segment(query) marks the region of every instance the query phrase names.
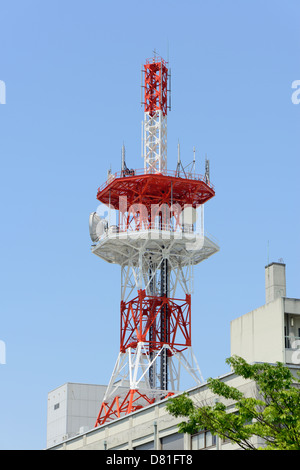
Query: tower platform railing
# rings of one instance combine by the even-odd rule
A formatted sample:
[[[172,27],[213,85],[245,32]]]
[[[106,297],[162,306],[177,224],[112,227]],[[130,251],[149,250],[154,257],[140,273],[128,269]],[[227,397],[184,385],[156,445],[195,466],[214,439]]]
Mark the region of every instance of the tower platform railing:
[[[193,172],[186,172],[182,170],[162,170],[161,172],[157,172],[149,173],[149,171],[144,168],[140,169],[128,169],[113,173],[110,174],[106,182],[101,185],[98,189],[98,193],[102,191],[114,180],[120,178],[128,178],[147,175],[164,176],[185,179],[189,180],[202,181],[210,188],[214,189],[214,185],[209,181],[208,181],[206,177],[200,174],[196,174]]]
[[[175,238],[186,238],[202,237],[206,238],[217,245],[219,245],[219,240],[208,232],[192,226],[188,227],[187,226],[175,227],[177,228],[172,227],[168,224],[158,227],[154,224],[147,227],[129,227],[125,229],[118,225],[108,225],[108,224],[101,236],[99,236],[98,243],[103,240],[107,238],[118,238],[118,236],[122,237],[127,234],[129,235],[134,233],[149,234],[150,238],[152,233],[165,236],[165,238],[168,238],[168,233],[170,238],[175,236]]]
[[[192,224],[178,226],[180,225],[173,226],[172,223],[162,224],[151,223],[147,224],[142,224],[142,226],[135,226],[129,225],[125,228],[121,226],[117,225],[107,225],[105,232],[105,236],[110,234],[125,233],[148,231],[169,232],[173,233],[194,234],[201,234],[200,231],[195,228]]]

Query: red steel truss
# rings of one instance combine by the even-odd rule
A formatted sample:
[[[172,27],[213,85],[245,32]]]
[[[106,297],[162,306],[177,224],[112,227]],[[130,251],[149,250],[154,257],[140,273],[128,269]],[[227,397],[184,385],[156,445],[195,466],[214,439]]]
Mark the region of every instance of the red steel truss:
[[[95,427],[104,424],[112,419],[121,417],[124,413],[127,414],[142,408],[146,405],[154,403],[154,399],[149,399],[146,395],[142,394],[137,390],[129,390],[124,399],[122,399],[118,396],[115,397],[111,404],[103,402],[100,409],[96,422]]]
[[[119,395],[115,397],[111,404],[103,402],[100,409],[96,422],[95,427],[102,425],[111,421],[116,418],[119,418],[125,414],[129,414],[155,402],[155,398],[149,399],[146,394],[140,393],[138,390],[130,389],[124,398],[120,399]],[[174,394],[170,392],[165,394],[164,398],[168,398]]]
[[[144,108],[145,112],[148,112],[151,117],[160,109],[164,115],[168,114],[167,113],[167,89],[168,71],[165,60],[161,59],[159,61],[153,59],[152,60],[148,60],[144,66],[145,78]]]
[[[117,174],[112,176],[110,180],[102,187],[98,189],[97,198],[102,203],[111,207],[119,212],[119,227],[120,231],[128,230],[133,221],[134,230],[154,228],[154,221],[163,204],[168,211],[165,224],[173,215],[177,225],[180,225],[179,216],[186,205],[195,208],[215,196],[215,192],[213,186],[209,183],[204,181],[204,177],[200,175],[192,175],[180,177],[164,172],[167,174],[146,174],[134,171],[130,176],[124,176]]]
[[[174,352],[179,352],[191,345],[191,296],[187,295],[185,300],[172,299],[165,297],[151,296],[147,296],[144,290],[140,290],[136,298],[126,303],[121,301],[121,328],[120,349],[123,353],[128,347],[136,348],[138,342],[144,342],[149,352],[159,351],[164,344],[168,344]],[[164,311],[167,311],[167,317],[168,327],[167,338],[162,338],[162,331],[161,324]],[[148,336],[151,329],[151,338]]]
[[[182,207],[186,204],[192,204],[194,208],[196,205],[203,204],[215,195],[214,186],[209,182],[205,181],[205,177],[201,175],[187,174],[179,177],[176,171],[163,171],[162,173],[148,174],[141,170],[131,170],[131,174],[128,176],[123,175],[122,172],[116,173],[111,175],[107,182],[98,188],[97,199],[105,205],[111,204],[118,211],[121,197],[127,197],[129,205],[133,205],[137,203],[142,203],[149,207],[153,204],[171,203],[171,195],[172,197],[172,203],[178,203]]]

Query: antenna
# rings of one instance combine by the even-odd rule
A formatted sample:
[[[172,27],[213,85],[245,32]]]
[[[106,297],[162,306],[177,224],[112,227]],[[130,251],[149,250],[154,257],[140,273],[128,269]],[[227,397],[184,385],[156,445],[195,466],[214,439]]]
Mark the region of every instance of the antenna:
[[[144,97],[144,93],[143,89],[145,88],[144,83],[144,74],[145,72],[143,64],[141,67],[141,107],[145,104]]]
[[[169,40],[167,40],[167,62],[169,65]]]
[[[180,155],[180,143],[178,139],[178,143],[177,147],[178,151],[177,163],[176,172],[176,176],[180,176],[180,168],[181,164]]]
[[[210,179],[210,165],[209,158],[208,160],[206,155],[205,158],[205,182],[208,183],[209,183]]]
[[[181,161],[180,152],[180,143],[178,139],[178,155],[176,171],[176,176],[180,177],[181,168],[183,172],[186,177],[185,170],[182,165]]]
[[[194,171],[194,176],[195,174],[195,165],[196,161],[195,156],[196,151],[194,146],[193,149],[193,162],[192,171]]]
[[[169,67],[168,76],[168,81],[169,87],[167,91],[168,91],[169,95],[169,103],[168,108],[171,112],[171,70]]]
[[[169,101],[167,107],[169,110],[170,112],[171,110],[171,72],[169,56],[169,40],[167,40],[167,58],[168,72],[167,76],[168,80],[168,89],[167,89]]]
[[[121,167],[122,173],[124,172],[126,164],[125,163],[125,146],[123,142],[122,149],[122,158]]]

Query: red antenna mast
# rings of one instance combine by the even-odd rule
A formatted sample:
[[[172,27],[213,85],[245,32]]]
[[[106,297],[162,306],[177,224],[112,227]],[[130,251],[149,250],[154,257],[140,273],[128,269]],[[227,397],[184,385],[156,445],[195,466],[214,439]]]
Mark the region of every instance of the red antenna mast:
[[[168,71],[167,64],[163,59],[155,57],[152,59],[148,59],[143,67],[144,79],[144,83],[142,86],[144,89],[144,112],[143,135],[143,146],[144,168],[147,173],[153,173],[160,172],[167,169],[167,131],[168,89],[168,79],[170,75]]]

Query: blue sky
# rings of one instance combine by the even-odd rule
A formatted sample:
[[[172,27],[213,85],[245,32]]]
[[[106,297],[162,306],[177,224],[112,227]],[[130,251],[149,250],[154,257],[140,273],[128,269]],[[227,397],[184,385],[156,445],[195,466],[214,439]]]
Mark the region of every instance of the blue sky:
[[[292,82],[300,79],[300,4],[293,0],[240,1],[236,0],[139,1],[59,0],[0,0],[0,79],[6,83],[6,105],[0,105],[1,206],[0,339],[6,346],[6,364],[0,366],[0,449],[41,449],[46,445],[47,392],[68,381],[104,384],[108,382],[118,353],[119,329],[120,269],[116,266],[107,265],[91,253],[88,226],[89,213],[97,209],[96,191],[105,180],[108,167],[117,172],[120,168],[121,145],[125,141],[127,165],[133,168],[141,168],[141,124],[143,113],[140,103],[140,69],[145,59],[152,56],[154,48],[169,61],[172,72],[172,110],[168,117],[168,169],[175,168],[179,138],[183,163],[190,163],[195,145],[198,172],[203,174],[205,154],[210,158],[212,180],[217,196],[206,204],[205,229],[219,239],[221,251],[195,269],[195,292],[192,298],[193,346],[204,377],[221,375],[228,371],[225,360],[230,354],[230,321],[264,303],[264,268],[268,261],[283,259],[287,267],[287,296],[299,298],[299,240],[300,106],[292,103]],[[266,345],[271,340],[266,330]]]

